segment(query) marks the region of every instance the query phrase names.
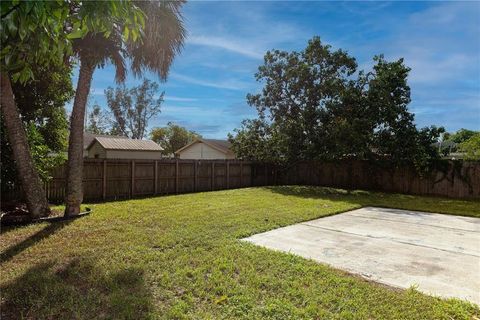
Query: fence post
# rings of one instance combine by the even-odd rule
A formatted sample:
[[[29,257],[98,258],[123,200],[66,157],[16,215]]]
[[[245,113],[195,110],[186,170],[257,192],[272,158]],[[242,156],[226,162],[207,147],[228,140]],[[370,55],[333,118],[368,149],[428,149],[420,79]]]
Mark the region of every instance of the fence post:
[[[278,166],[274,165],[273,170],[273,175],[274,185],[278,185],[278,178],[277,171],[277,167]]]
[[[106,198],[107,179],[106,173],[107,175],[107,160],[103,160],[103,175],[102,192],[102,197],[104,201]]]
[[[193,160],[194,162],[194,192],[198,191],[197,190],[198,178],[198,162],[197,160]]]
[[[178,194],[179,186],[179,164],[178,157],[175,161],[175,193]]]
[[[214,190],[215,174],[215,164],[213,160],[212,159],[211,168],[211,188],[212,192]]]
[[[131,196],[129,197],[133,198],[135,190],[135,160],[131,160]]]
[[[264,166],[264,184],[265,186],[268,185],[268,167],[266,163]]]
[[[158,192],[158,162],[156,159],[154,162],[154,194],[155,196]]]
[[[229,178],[230,174],[229,169],[229,163],[230,163],[228,159],[226,161],[226,189],[229,189],[230,188],[229,183]]]
[[[240,187],[243,187],[243,162],[240,162]]]

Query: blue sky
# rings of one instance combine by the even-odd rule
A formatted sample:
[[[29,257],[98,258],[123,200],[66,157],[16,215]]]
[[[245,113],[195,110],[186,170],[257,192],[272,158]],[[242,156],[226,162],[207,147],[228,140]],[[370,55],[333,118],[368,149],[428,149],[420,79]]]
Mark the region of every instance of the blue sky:
[[[192,1],[186,4],[183,11],[188,35],[184,49],[174,62],[167,82],[160,85],[165,92],[165,100],[161,114],[151,121],[149,127],[160,126],[172,121],[211,138],[225,138],[228,132],[239,126],[242,119],[255,117],[256,111],[247,105],[245,97],[247,93],[257,93],[262,85],[254,80],[254,74],[263,60],[263,55],[268,49],[302,50],[309,39],[316,35],[335,48],[342,48],[355,57],[361,69],[370,69],[373,55],[384,53],[387,59],[405,58],[406,64],[412,68],[409,81],[412,91],[411,111],[415,113],[417,126],[421,127],[434,124],[443,126],[449,131],[465,128],[480,130],[480,2],[254,2],[238,1],[226,2]],[[103,90],[109,86],[115,86],[113,67],[108,66],[95,71],[90,100],[106,107]],[[142,81],[130,75],[127,79],[127,86],[135,85]],[[160,82],[155,75],[149,74],[147,78]]]

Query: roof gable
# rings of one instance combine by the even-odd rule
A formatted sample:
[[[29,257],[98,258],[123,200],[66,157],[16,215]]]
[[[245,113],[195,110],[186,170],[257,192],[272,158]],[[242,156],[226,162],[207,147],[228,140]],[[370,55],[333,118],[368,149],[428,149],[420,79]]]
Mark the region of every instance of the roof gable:
[[[231,143],[230,142],[226,140],[210,139],[197,138],[192,142],[174,152],[177,154],[189,148],[193,145],[197,143],[203,143],[225,154],[227,154],[231,152],[230,147],[231,147]]]
[[[210,139],[202,139],[204,143],[214,146],[219,149],[222,149],[226,152],[224,153],[230,152],[231,144],[228,140]]]

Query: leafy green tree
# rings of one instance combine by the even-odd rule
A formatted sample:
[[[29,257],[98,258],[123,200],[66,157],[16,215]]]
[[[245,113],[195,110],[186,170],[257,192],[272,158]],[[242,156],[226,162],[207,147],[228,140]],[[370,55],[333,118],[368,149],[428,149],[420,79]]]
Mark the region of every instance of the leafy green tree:
[[[15,99],[12,83],[18,82],[25,84],[34,78],[33,70],[35,66],[62,65],[66,53],[71,49],[64,27],[67,21],[71,23],[70,31],[75,32],[77,28],[73,20],[68,20],[69,3],[61,1],[1,1],[0,6],[1,21],[0,26],[0,35],[1,45],[0,56],[1,81],[0,101],[3,121],[11,148],[19,180],[24,190],[27,206],[32,217],[46,216],[50,211],[40,177],[35,167],[29,147],[28,140]]]
[[[374,70],[368,83],[368,89],[366,93],[366,101],[370,116],[374,125],[373,130],[373,138],[371,142],[377,155],[383,155],[397,163],[411,161],[421,170],[427,168],[431,160],[438,157],[438,150],[432,146],[444,129],[433,126],[429,128],[422,128],[419,132],[414,123],[414,115],[408,111],[408,105],[411,101],[410,94],[410,88],[407,83],[408,76],[410,69],[404,65],[403,59],[391,62],[385,61],[381,55],[374,58],[375,63]]]
[[[464,142],[468,140],[476,134],[480,133],[479,131],[470,130],[462,128],[454,133],[450,133],[446,132],[442,135],[441,144],[439,147],[439,151],[446,156],[450,153],[459,151],[459,145]]]
[[[109,131],[109,124],[108,117],[102,109],[100,105],[94,104],[91,111],[88,115],[86,131],[90,133],[97,134],[107,134]]]
[[[85,1],[79,6],[78,15],[83,18],[91,16],[96,18],[90,25],[97,28],[88,28],[88,22],[82,30],[82,38],[75,43],[74,48],[76,56],[80,61],[80,70],[76,94],[72,111],[68,161],[67,166],[67,187],[65,216],[79,214],[81,204],[83,200],[82,187],[83,161],[83,138],[85,109],[93,73],[96,67],[102,67],[106,62],[110,62],[114,65],[116,72],[116,81],[121,82],[125,79],[126,71],[125,62],[128,58],[133,74],[140,77],[147,69],[157,73],[163,81],[167,78],[169,68],[174,58],[180,51],[185,37],[185,32],[180,10],[185,1],[117,1],[91,2]],[[100,14],[89,14],[93,12]]]
[[[480,133],[476,133],[466,140],[460,143],[459,146],[459,151],[464,152],[465,154],[464,159],[469,160],[480,160]]]
[[[232,145],[232,149],[237,156],[238,157],[247,160],[261,160],[267,162],[284,162],[284,154],[286,153],[281,151],[282,144],[277,142],[276,135],[280,131],[275,129],[275,124],[270,125],[266,120],[260,117],[259,119],[246,119],[242,121],[241,127],[235,130],[235,136],[231,134],[228,134],[228,138]]]
[[[150,139],[158,144],[164,149],[162,154],[168,155],[172,155],[179,149],[188,144],[192,142],[197,138],[201,138],[201,135],[173,123],[169,122],[166,127],[153,128],[150,134]]]
[[[74,93],[72,86],[70,67],[60,65],[47,67],[35,66],[33,72],[35,79],[25,84],[13,83],[13,90],[17,105],[27,136],[28,143],[35,167],[43,181],[50,179],[48,173],[51,168],[64,160],[64,152],[67,148],[68,132],[68,123],[64,105],[72,98]],[[10,143],[7,138],[3,120],[1,124],[1,186],[2,190],[8,190],[18,184],[18,179]]]
[[[50,148],[45,138],[40,129],[34,122],[30,122],[26,127],[29,145],[34,162],[36,168],[42,180],[43,181],[47,181],[51,178],[50,174],[51,170],[65,162],[66,158],[64,150],[58,152]]]
[[[452,134],[448,132],[444,132],[441,136],[442,137],[440,137],[442,141],[446,141],[450,140]]]
[[[336,101],[348,82],[348,78],[356,71],[356,61],[345,52],[341,50],[333,51],[329,45],[322,44],[320,38],[316,37],[309,41],[307,48],[300,52],[288,52],[276,50],[267,52],[264,59],[264,65],[260,66],[255,76],[258,81],[263,81],[265,85],[261,94],[247,95],[247,102],[258,110],[259,116],[274,124],[276,147],[281,153],[282,160],[291,161],[296,159],[311,158],[318,154],[318,148],[322,143],[323,137],[317,134],[323,127],[323,118],[326,113],[326,107]]]
[[[160,112],[161,105],[163,101],[164,92],[159,94],[159,85],[145,78],[143,83],[136,87],[128,88],[124,85],[119,86],[115,89],[110,87],[105,90],[105,94],[108,106],[113,116],[112,134],[122,135],[134,139],[141,139],[145,137],[149,120],[155,116]]]
[[[468,140],[479,133],[480,132],[472,130],[461,128],[463,129],[460,129],[456,132],[455,133],[450,135],[447,140],[452,141],[459,144]]]
[[[259,119],[243,121],[241,128],[235,131],[235,136],[229,136],[237,156],[250,159],[265,160],[287,163],[303,159],[328,159],[357,158],[362,159],[387,158],[396,162],[413,161],[419,168],[424,167],[433,158],[437,157],[437,150],[431,146],[443,129],[434,127],[417,130],[414,124],[414,116],[407,110],[410,99],[410,89],[407,83],[407,79],[410,69],[404,65],[403,59],[391,62],[386,61],[382,56],[375,56],[373,70],[367,73],[360,71],[356,77],[357,67],[355,59],[342,50],[333,51],[330,46],[323,44],[317,36],[308,42],[307,49],[300,52],[275,51],[266,53],[263,65],[259,67],[256,79],[265,83],[261,94],[247,95],[247,102],[258,110]]]
[[[65,108],[65,104],[73,98],[74,94],[71,77],[72,75],[72,67],[63,65],[51,65],[47,67],[39,66],[33,66],[34,80],[24,84],[18,82],[13,85],[13,90],[18,108],[22,116],[23,123],[33,122],[42,136],[48,148],[53,152],[66,151],[68,138],[68,120]]]

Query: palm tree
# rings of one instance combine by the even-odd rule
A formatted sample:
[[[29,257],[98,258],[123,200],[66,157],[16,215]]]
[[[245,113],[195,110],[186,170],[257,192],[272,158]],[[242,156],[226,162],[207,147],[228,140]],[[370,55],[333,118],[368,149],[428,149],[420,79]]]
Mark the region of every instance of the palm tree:
[[[9,140],[12,147],[13,157],[14,157],[19,179],[25,195],[25,199],[29,213],[32,218],[36,218],[48,215],[50,211],[42,182],[34,166],[27,139],[23,123],[20,117],[19,111],[15,103],[11,82],[8,74],[2,72],[1,77],[0,102],[4,123],[7,130]]]
[[[82,184],[83,172],[83,140],[85,109],[93,74],[96,67],[103,66],[108,60],[115,66],[117,82],[123,82],[126,74],[125,59],[131,60],[131,70],[135,76],[140,76],[147,70],[156,72],[162,80],[167,79],[169,68],[174,58],[181,50],[185,36],[185,31],[180,10],[185,1],[163,1],[139,1],[134,3],[145,13],[145,27],[139,41],[133,41],[135,37],[130,37],[121,33],[119,24],[107,39],[103,34],[89,34],[74,44],[74,51],[80,61],[79,79],[71,116],[67,171],[66,207],[65,212],[66,216],[79,214],[83,198]]]
[[[83,138],[85,114],[85,110],[94,70],[98,66],[105,63],[108,58],[114,63],[116,70],[116,81],[123,81],[125,77],[125,71],[124,60],[121,54],[122,48],[118,46],[118,42],[113,39],[106,39],[103,35],[97,34],[88,34],[85,38],[76,41],[73,46],[74,50],[80,61],[80,65],[79,76],[70,121],[70,129],[67,168],[67,182],[65,216],[78,214],[80,211],[80,205],[82,201],[83,156]],[[115,34],[110,37],[116,37]]]

